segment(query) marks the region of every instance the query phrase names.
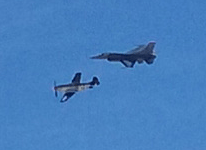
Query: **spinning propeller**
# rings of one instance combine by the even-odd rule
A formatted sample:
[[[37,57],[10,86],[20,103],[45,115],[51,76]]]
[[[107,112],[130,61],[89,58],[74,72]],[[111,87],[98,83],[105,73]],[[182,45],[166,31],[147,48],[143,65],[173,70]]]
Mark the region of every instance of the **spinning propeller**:
[[[54,81],[54,86],[55,94],[56,98],[58,96],[56,88],[56,81]]]

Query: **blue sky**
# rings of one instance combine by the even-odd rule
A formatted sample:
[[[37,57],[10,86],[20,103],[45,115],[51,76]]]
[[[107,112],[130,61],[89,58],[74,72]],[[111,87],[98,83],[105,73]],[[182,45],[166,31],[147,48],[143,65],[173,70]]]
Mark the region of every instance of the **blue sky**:
[[[107,1],[97,0],[86,1],[80,0],[73,1],[59,0],[42,0],[30,1],[26,0],[16,1],[1,0],[0,5],[0,70],[1,86],[0,121],[1,125],[0,132],[0,149],[12,149],[31,150],[42,149],[46,150],[57,149],[87,150],[106,149],[128,150],[132,149],[145,150],[195,150],[204,150],[206,146],[205,140],[206,128],[206,104],[205,100],[206,94],[205,35],[206,13],[205,9],[206,3],[202,0],[191,1],[181,0],[166,1],[154,0],[134,1],[136,0],[121,1],[111,0]],[[123,68],[120,63],[110,63],[106,61],[98,61],[90,60],[89,57],[103,52],[124,52],[140,44],[145,44],[150,41],[156,41],[156,48],[157,58],[152,65],[142,64],[130,69]],[[52,89],[54,79],[58,84],[67,83],[71,81],[75,73],[82,72],[82,81],[90,81],[94,75],[98,77],[101,83],[98,87],[77,94],[71,98],[69,102],[63,104],[59,102],[61,97],[55,98]]]

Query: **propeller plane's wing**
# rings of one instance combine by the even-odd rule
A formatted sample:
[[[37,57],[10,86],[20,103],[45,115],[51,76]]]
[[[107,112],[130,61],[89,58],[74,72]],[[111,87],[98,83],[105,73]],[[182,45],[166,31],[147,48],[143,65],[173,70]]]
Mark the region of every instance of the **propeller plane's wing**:
[[[60,102],[65,102],[76,93],[74,92],[68,92],[64,94]]]
[[[73,79],[72,78],[72,83],[80,83],[81,77],[81,73],[76,73]]]

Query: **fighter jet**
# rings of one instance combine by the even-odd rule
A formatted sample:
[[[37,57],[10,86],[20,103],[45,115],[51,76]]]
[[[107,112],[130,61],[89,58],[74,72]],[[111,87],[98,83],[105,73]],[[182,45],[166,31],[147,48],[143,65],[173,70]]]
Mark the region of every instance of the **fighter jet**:
[[[73,79],[72,78],[72,83],[63,85],[56,86],[56,82],[54,80],[54,85],[55,95],[57,98],[58,94],[57,96],[57,91],[62,92],[64,92],[64,94],[61,100],[60,101],[60,102],[64,102],[68,100],[71,97],[77,92],[82,91],[89,88],[91,89],[92,88],[96,85],[99,85],[100,83],[97,77],[93,77],[93,80],[91,82],[85,83],[80,83],[81,75],[81,73],[76,73]]]
[[[153,50],[156,43],[154,42],[150,42],[146,45],[140,45],[137,47],[125,53],[103,53],[100,55],[91,57],[91,59],[107,59],[109,61],[113,61],[120,62],[126,67],[133,68],[134,65],[136,61],[140,64],[144,62],[144,60],[147,64],[151,64],[153,63],[156,56]]]

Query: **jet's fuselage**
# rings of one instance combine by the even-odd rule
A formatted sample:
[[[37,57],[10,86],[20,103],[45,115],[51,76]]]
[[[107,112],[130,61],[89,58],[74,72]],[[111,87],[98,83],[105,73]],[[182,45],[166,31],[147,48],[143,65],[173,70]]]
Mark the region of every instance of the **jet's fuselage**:
[[[126,54],[114,53],[110,53],[108,56],[107,60],[110,61],[119,61],[123,60],[134,61],[143,60],[152,59],[156,57],[154,54]]]

